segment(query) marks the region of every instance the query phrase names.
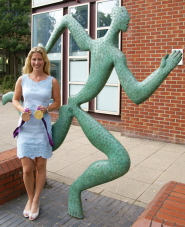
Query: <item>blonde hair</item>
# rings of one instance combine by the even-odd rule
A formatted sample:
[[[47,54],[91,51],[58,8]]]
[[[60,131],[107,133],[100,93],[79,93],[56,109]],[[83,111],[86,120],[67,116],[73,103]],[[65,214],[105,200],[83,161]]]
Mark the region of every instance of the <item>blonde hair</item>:
[[[33,47],[28,54],[28,55],[25,62],[25,66],[23,68],[23,74],[28,74],[32,72],[33,70],[32,66],[31,65],[31,60],[33,53],[39,53],[41,54],[44,61],[45,61],[44,65],[43,70],[45,74],[50,75],[50,62],[49,60],[45,49],[41,47]]]

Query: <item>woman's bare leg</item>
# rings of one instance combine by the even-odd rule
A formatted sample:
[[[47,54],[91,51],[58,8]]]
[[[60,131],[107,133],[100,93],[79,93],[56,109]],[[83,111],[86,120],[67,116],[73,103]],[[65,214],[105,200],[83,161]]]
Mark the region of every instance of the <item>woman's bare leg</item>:
[[[31,210],[31,214],[37,213],[39,208],[39,206],[40,196],[43,189],[44,185],[46,181],[46,167],[47,159],[41,158],[43,157],[37,157],[39,158],[35,158],[36,168],[37,172],[36,173],[36,180],[35,193],[33,199]]]
[[[34,161],[32,159],[25,157],[21,159],[21,161],[23,168],[23,179],[26,189],[28,197],[28,201],[25,207],[25,211],[30,211],[31,209],[32,204],[34,196],[34,177],[33,173],[34,169]]]

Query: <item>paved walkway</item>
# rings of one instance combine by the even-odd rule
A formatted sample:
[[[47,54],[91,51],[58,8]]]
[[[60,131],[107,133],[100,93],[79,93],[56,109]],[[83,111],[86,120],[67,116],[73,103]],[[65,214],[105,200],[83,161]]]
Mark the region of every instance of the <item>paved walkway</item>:
[[[85,227],[100,227],[104,226],[111,227],[130,227],[143,210],[143,208],[135,205],[129,204],[125,202],[116,200],[105,196],[99,195],[89,191],[82,192],[82,200],[85,217],[84,219],[77,219],[72,217],[67,214],[67,197],[69,186],[52,180],[48,180],[49,187],[44,189],[42,195],[41,202],[41,206],[39,218],[33,221],[29,221],[28,219],[23,217],[22,212],[24,207],[27,200],[26,194],[18,197],[18,198],[6,203],[0,207],[0,226],[7,227],[29,227],[33,226],[44,227],[57,227],[61,226],[70,227],[78,227],[76,226]]]
[[[173,144],[161,142],[121,136],[119,132],[111,132],[123,145],[127,150],[131,158],[131,166],[130,170],[127,174],[120,178],[111,182],[95,187],[85,192],[88,196],[92,195],[92,197],[109,198],[115,204],[119,203],[119,201],[126,203],[126,207],[130,206],[131,211],[139,209],[138,214],[133,216],[136,217],[141,210],[152,200],[159,190],[165,183],[174,180],[185,184],[185,176],[184,172],[185,160],[185,146],[183,145]],[[52,213],[54,219],[59,210],[64,208],[58,208],[63,203],[63,197],[67,200],[67,195],[63,196],[62,189],[69,186],[65,185],[71,185],[74,180],[94,161],[99,160],[106,159],[106,156],[92,146],[79,126],[71,126],[70,130],[62,146],[53,153],[53,157],[48,161],[47,170],[47,178],[49,178],[52,185],[59,184],[61,188],[56,203],[56,214]],[[17,111],[13,108],[11,102],[3,106],[0,103],[0,132],[1,136],[0,141],[0,152],[16,147],[16,139],[12,139],[12,132],[17,125],[18,116]],[[61,226],[87,226],[88,221],[90,223],[88,226],[109,226],[110,220],[108,219],[107,225],[99,225],[91,218],[91,212],[84,209],[85,218],[84,222],[79,221],[81,225],[73,223],[71,218],[70,225],[66,224]],[[96,213],[106,213],[107,206],[98,209],[102,210]],[[20,198],[21,209],[25,206],[21,204],[25,200],[25,195]],[[95,207],[99,205],[98,198],[95,202]],[[9,203],[6,205],[1,207],[1,211],[7,207]],[[51,195],[53,190],[58,190],[53,187],[50,191]],[[114,217],[117,221],[119,218],[114,213]],[[128,223],[130,221],[130,227],[133,220],[127,219]],[[129,209],[124,215],[129,216]],[[47,226],[60,226],[60,224],[49,225]],[[110,225],[111,226],[119,226],[120,222],[118,220],[118,225]],[[65,204],[65,212],[67,211],[67,204]],[[59,214],[58,220],[63,218]],[[39,217],[38,222],[38,226],[43,226],[39,224]],[[113,208],[117,209],[116,204]],[[9,209],[10,215],[13,215]],[[121,226],[129,226],[125,224]],[[43,189],[47,191],[49,189]],[[6,211],[5,217],[8,211]],[[46,215],[48,218],[52,218]]]

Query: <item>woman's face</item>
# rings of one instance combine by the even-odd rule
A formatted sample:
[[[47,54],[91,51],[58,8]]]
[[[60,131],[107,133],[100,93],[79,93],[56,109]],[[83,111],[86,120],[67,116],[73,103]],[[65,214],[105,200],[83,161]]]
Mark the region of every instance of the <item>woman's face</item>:
[[[44,60],[41,54],[37,52],[35,53],[33,53],[31,59],[31,65],[33,69],[33,71],[42,71],[43,73],[43,69],[45,61]]]

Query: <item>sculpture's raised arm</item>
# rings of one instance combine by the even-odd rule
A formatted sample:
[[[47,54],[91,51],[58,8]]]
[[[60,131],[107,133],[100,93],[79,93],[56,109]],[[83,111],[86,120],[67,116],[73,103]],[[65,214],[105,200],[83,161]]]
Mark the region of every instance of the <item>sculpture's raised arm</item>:
[[[140,104],[150,97],[156,90],[161,84],[168,75],[177,65],[180,61],[182,57],[182,53],[179,51],[175,51],[169,55],[167,55],[162,59],[160,67],[146,78],[146,79],[141,82],[137,81],[133,75],[128,68],[126,62],[126,60],[123,54],[120,54],[119,57],[114,60],[115,68],[117,72],[122,87],[130,99],[136,104]]]
[[[69,14],[66,15],[59,21],[50,38],[47,43],[45,48],[47,53],[49,53],[52,48],[55,44],[58,39],[64,32],[66,28],[68,28],[72,34],[79,47],[83,50],[88,51],[86,50],[90,50],[92,40],[84,29],[74,17],[73,19],[73,16]]]

